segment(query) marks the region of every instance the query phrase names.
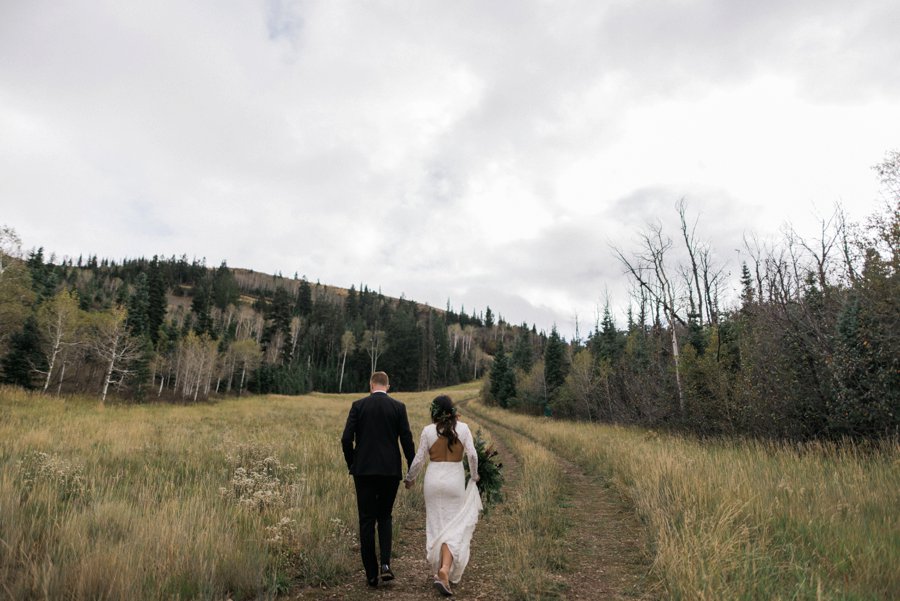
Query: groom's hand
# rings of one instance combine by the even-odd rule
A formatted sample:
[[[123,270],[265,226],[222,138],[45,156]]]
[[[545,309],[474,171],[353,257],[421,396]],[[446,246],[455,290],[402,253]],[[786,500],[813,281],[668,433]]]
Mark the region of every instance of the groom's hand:
[[[408,480],[404,480],[404,485],[407,490],[411,489],[413,486],[413,482]]]

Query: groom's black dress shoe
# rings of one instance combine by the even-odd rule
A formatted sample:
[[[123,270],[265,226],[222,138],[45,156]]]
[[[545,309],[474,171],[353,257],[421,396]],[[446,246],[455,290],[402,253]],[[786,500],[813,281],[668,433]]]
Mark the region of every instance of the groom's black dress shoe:
[[[394,575],[389,565],[387,564],[383,564],[380,569],[381,573],[381,577],[382,581],[386,582],[390,581],[394,579]]]
[[[372,588],[377,588],[379,581],[378,577],[377,576],[372,578],[367,578],[367,585]]]

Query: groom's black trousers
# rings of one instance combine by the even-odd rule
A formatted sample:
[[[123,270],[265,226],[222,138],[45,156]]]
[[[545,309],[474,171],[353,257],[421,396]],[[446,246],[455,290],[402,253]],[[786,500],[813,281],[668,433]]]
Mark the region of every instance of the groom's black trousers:
[[[379,573],[379,565],[376,553],[375,538],[376,523],[380,548],[381,564],[390,564],[392,537],[392,510],[401,478],[394,476],[354,476],[360,528],[360,538],[361,554],[367,579],[376,578]]]

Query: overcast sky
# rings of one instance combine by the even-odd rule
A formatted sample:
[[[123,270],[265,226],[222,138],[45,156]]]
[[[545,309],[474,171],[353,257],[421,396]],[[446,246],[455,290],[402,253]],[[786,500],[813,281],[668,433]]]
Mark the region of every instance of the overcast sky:
[[[546,330],[555,322],[570,337],[576,312],[585,331],[606,294],[619,315],[627,305],[623,274],[609,247],[631,248],[639,231],[657,218],[676,236],[675,202],[682,196],[723,263],[737,273],[743,234],[774,235],[786,221],[807,230],[839,200],[857,220],[877,210],[881,202],[873,165],[900,146],[900,7],[896,0],[618,1],[242,1],[1,0],[0,5],[0,223],[16,228],[26,248],[41,246],[60,255],[96,254],[113,258],[179,254],[260,270],[346,287],[361,282],[392,296],[480,311],[487,305],[513,323],[526,321]]]

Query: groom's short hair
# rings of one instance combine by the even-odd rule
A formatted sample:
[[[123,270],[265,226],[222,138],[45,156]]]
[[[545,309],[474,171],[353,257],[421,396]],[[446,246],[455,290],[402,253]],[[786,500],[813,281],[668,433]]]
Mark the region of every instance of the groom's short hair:
[[[370,386],[379,386],[387,388],[389,385],[389,381],[388,376],[384,371],[379,371],[373,373],[370,378]]]

